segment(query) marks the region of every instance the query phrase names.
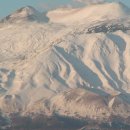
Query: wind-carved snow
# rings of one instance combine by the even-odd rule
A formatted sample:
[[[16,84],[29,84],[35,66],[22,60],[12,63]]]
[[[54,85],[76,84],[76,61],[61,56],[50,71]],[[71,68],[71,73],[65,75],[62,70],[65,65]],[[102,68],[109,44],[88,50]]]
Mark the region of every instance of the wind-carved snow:
[[[123,117],[126,117],[130,115],[130,91],[129,87],[130,83],[130,43],[130,35],[129,31],[130,27],[130,22],[129,14],[126,12],[130,9],[119,3],[107,3],[99,5],[94,5],[73,11],[74,19],[71,18],[73,25],[60,22],[59,23],[54,21],[50,18],[51,22],[47,23],[38,21],[36,13],[33,8],[27,7],[20,10],[11,15],[9,19],[3,20],[5,22],[0,24],[0,34],[0,107],[2,111],[9,114],[13,112],[19,112],[23,114],[38,113],[43,113],[50,115],[56,113],[63,115],[79,117],[106,118],[112,115],[119,115]],[[101,8],[109,9],[99,15],[101,17],[92,16],[94,15],[93,11],[98,9]],[[35,22],[30,21],[30,19],[24,19],[23,16],[32,16],[32,14],[36,16]],[[66,13],[65,21],[69,21],[71,16],[70,9]],[[114,14],[109,20],[107,19],[110,15],[111,9],[116,12]],[[77,16],[81,16],[80,22],[75,22],[75,20],[80,18]],[[92,21],[86,18],[91,17]],[[83,17],[82,12],[86,12]],[[93,10],[90,12],[87,10]],[[59,18],[55,19],[59,21]],[[20,20],[20,22],[15,22]]]

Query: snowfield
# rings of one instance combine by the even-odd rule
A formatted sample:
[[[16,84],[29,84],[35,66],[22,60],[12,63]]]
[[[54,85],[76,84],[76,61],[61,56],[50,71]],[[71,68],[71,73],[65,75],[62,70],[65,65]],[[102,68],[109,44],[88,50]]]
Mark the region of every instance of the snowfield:
[[[106,3],[102,4],[98,4],[76,9],[59,9],[48,12],[47,17],[30,6],[22,8],[0,21],[0,108],[2,112],[7,114],[19,112],[22,114],[40,113],[44,113],[47,115],[52,115],[56,113],[67,116],[80,117],[101,118],[99,119],[107,118],[112,115],[118,115],[122,117],[130,117],[130,9],[121,3]]]

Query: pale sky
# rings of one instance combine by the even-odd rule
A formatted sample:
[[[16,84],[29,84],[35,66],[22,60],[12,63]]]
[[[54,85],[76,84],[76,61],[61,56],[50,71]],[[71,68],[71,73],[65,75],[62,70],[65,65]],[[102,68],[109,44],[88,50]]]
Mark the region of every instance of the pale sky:
[[[76,3],[75,0],[0,0],[0,19],[8,15],[16,10],[20,8],[28,5],[32,6],[41,11],[45,11],[47,10],[56,8],[62,6],[70,6],[68,5],[75,6],[79,6],[79,3]],[[124,3],[125,4],[130,7],[130,0],[113,0],[116,1],[120,1]],[[112,0],[106,0],[109,1],[114,1]]]

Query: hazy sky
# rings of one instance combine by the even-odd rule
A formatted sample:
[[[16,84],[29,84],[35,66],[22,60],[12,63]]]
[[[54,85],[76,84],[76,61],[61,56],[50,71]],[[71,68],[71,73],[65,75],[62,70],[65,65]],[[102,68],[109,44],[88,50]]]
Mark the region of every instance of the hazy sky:
[[[54,8],[61,6],[65,6],[69,5],[78,6],[79,3],[73,2],[76,0],[0,0],[0,18],[1,18],[8,15],[9,14],[14,11],[24,6],[30,5],[34,7],[39,10],[43,11]],[[130,0],[119,0],[121,1],[126,4],[126,5],[130,7]],[[118,0],[114,0],[115,1],[120,1]],[[108,1],[112,1],[112,0],[108,0]]]

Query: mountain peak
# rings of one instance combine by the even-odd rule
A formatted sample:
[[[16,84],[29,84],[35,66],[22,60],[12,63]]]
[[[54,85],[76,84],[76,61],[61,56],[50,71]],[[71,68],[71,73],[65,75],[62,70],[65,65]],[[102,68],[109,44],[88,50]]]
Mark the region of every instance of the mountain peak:
[[[28,5],[29,6],[25,6],[17,10],[17,11],[21,11],[20,12],[24,10],[28,11],[29,10],[35,10],[33,7]]]
[[[30,15],[34,14],[38,12],[36,9],[31,6],[25,6],[27,7],[23,7],[15,12],[14,14],[22,14],[23,13],[28,16],[29,15]]]
[[[45,19],[46,19],[44,15],[31,6],[25,6],[27,7],[23,7],[19,9],[13,13],[9,15],[2,20],[2,22],[17,23],[27,21],[45,21]]]
[[[58,9],[48,12],[48,16],[51,22],[58,23],[68,24],[72,24],[76,22],[82,23],[87,20],[91,21],[90,22],[90,23],[94,21],[102,21],[106,20],[121,19],[127,17],[125,16],[130,16],[130,9],[122,3],[120,2],[113,2],[109,3],[105,3],[89,5],[85,7],[80,8],[70,9],[69,10],[64,8],[64,10]]]

